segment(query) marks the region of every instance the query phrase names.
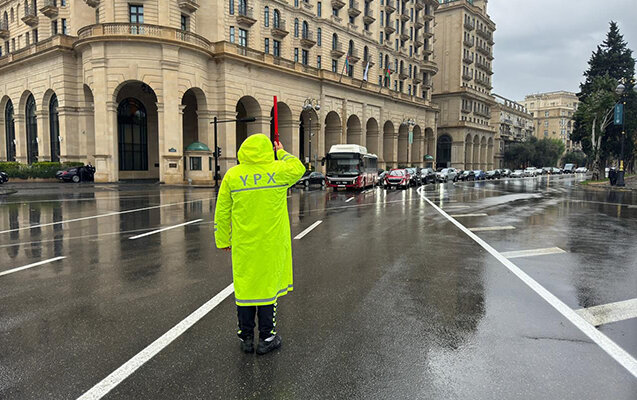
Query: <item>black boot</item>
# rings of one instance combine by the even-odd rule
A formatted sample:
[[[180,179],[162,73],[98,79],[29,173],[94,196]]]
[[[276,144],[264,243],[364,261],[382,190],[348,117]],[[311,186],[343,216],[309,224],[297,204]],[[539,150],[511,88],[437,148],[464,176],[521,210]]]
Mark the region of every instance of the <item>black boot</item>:
[[[241,342],[240,347],[243,352],[246,353],[251,354],[249,353],[254,353],[254,338],[252,337],[248,337],[246,338],[240,338]]]
[[[265,339],[260,339],[258,346],[256,351],[258,355],[262,355],[268,353],[281,347],[282,343],[281,337],[278,335],[273,335]]]

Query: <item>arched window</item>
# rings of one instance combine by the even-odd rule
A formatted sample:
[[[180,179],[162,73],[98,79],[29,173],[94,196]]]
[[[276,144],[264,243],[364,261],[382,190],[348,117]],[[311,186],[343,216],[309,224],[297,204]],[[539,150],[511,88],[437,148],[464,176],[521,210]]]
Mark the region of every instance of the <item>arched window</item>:
[[[239,15],[247,15],[247,0],[239,0]]]
[[[403,61],[401,59],[400,64],[400,68],[399,73],[403,73],[404,65]]]
[[[381,68],[382,69],[384,64],[383,63],[384,59],[383,58],[383,54],[381,51],[379,54],[379,68]]]
[[[5,108],[5,134],[7,154],[7,161],[11,162],[15,161],[16,154],[15,135],[14,110],[11,100],[9,100]]]
[[[298,18],[295,18],[294,23],[294,37],[299,37],[299,22]]]
[[[350,55],[350,57],[353,53],[354,48],[354,44],[353,40],[351,40],[349,41],[348,50],[348,55]]]
[[[273,25],[275,28],[279,28],[280,26],[280,14],[279,10],[275,9],[273,13]]]
[[[303,21],[302,26],[302,37],[305,39],[307,39],[309,34],[309,27],[307,22],[305,21]]]
[[[338,37],[336,33],[334,33],[332,37],[332,50],[337,50],[338,44]]]
[[[50,135],[51,157],[51,162],[59,162],[60,158],[59,133],[59,124],[58,101],[57,97],[54,93],[49,104],[49,115]]]
[[[365,46],[363,52],[363,61],[366,63],[368,60],[368,55],[369,51],[367,46]]]
[[[119,166],[119,169],[123,171],[135,171],[148,170],[147,125],[147,116],[145,108],[142,103],[133,98],[127,98],[119,104],[117,113],[118,123]]]
[[[3,21],[2,19],[4,29],[8,29],[9,20],[8,17],[8,13],[5,11],[3,15]],[[11,9],[12,17],[12,21],[13,19],[13,9]]]
[[[320,46],[321,46],[322,42],[322,32],[321,28],[318,28],[317,31],[317,45]]]
[[[265,27],[269,27],[269,23],[270,15],[269,7],[267,5],[264,9],[264,25]]]
[[[37,125],[36,110],[36,104],[33,95],[29,95],[26,104],[25,114],[26,118],[27,149],[27,160],[29,164],[31,164],[38,161],[38,154],[39,156],[38,147]]]

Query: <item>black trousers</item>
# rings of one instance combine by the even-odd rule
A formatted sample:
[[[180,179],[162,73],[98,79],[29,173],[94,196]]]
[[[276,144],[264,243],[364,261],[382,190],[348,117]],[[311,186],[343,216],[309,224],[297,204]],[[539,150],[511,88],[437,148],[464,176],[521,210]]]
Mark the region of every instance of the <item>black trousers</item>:
[[[237,334],[242,339],[249,339],[254,337],[255,318],[258,314],[259,339],[265,339],[276,334],[276,302],[275,304],[263,306],[237,306],[238,322],[239,327]]]

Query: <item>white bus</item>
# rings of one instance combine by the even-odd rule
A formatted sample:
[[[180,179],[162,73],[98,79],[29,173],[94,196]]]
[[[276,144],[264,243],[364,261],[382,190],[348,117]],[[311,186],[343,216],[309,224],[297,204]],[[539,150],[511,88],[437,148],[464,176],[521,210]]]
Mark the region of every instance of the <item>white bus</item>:
[[[327,163],[326,176],[327,186],[332,188],[359,189],[374,186],[378,180],[378,157],[374,154],[368,153],[366,148],[360,145],[346,144],[339,144],[332,146],[325,159]]]

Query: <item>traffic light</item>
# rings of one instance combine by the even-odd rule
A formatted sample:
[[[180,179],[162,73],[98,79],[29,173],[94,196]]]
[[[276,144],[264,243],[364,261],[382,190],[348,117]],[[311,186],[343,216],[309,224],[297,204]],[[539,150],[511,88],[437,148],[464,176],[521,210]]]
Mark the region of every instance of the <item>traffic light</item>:
[[[215,156],[216,158],[220,158],[222,153],[222,150],[220,146],[217,146],[216,149]]]

